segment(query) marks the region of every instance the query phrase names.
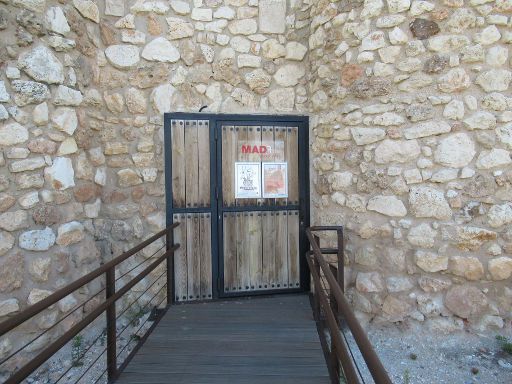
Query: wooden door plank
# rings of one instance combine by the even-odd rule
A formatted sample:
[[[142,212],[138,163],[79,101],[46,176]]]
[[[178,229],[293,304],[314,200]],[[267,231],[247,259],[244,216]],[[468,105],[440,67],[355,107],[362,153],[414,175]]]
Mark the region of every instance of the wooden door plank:
[[[186,161],[185,166],[186,176],[185,174],[186,187],[185,191],[186,195],[186,207],[197,207],[199,196],[199,180],[198,176],[199,172],[198,159],[198,130],[197,121],[193,120],[187,120],[185,123],[185,155]]]
[[[274,129],[274,142],[275,154],[276,154],[274,162],[282,162],[286,161],[286,127],[280,127],[276,126]],[[286,205],[287,199],[282,198],[276,199],[278,198],[274,199],[276,205],[282,206]]]
[[[253,148],[256,146],[259,150],[261,143],[261,126],[247,126],[247,140],[246,144]],[[252,152],[247,155],[247,161],[252,162],[261,162],[261,154],[254,152]],[[246,205],[251,205],[253,206],[258,204],[258,199],[246,199],[245,202]]]
[[[174,231],[175,242],[180,244],[180,246],[176,251],[174,255],[174,273],[175,295],[177,301],[187,301],[187,226],[187,220],[185,215],[179,215],[177,214],[173,216],[173,221],[178,222],[179,220],[180,224]]]
[[[210,207],[210,143],[209,120],[198,120],[198,184],[198,206],[205,207]]]
[[[174,208],[180,208],[185,207],[185,147],[184,124],[184,120],[171,120],[171,138],[172,178],[173,204]]]
[[[275,288],[276,280],[275,265],[276,267],[275,258],[275,240],[276,236],[275,229],[275,217],[273,212],[263,212],[262,221],[262,230],[263,234],[262,249],[262,278],[263,288],[268,289]]]
[[[201,232],[200,245],[200,275],[201,273],[200,285],[201,299],[203,300],[212,298],[212,264],[211,231],[211,216],[208,212],[207,214],[201,214],[200,221]]]
[[[248,131],[248,126],[235,126],[236,137],[236,141],[235,150],[236,161],[241,162],[245,162],[249,161],[248,154],[242,153],[241,147],[247,143]],[[248,199],[236,199],[236,206],[243,206],[247,205]]]
[[[223,232],[224,266],[224,284],[225,292],[230,292],[238,290],[237,279],[237,228],[236,217],[234,213],[224,213],[223,222]]]
[[[287,211],[280,211],[276,213],[276,226],[275,257],[275,265],[277,277],[277,288],[288,288],[288,254],[287,250],[288,246],[287,225]]]
[[[269,162],[274,162],[273,152],[275,151],[274,144],[274,126],[262,126],[261,140],[263,146],[264,145],[270,147],[270,154],[267,154],[267,158],[262,158],[262,161]],[[263,197],[260,201],[260,205],[273,205],[276,199],[263,199]]]
[[[299,211],[290,211],[288,217],[288,253],[289,283],[289,288],[300,288],[300,266],[299,262],[300,258],[299,247]]]
[[[245,291],[249,289],[250,281],[250,267],[247,256],[247,248],[248,240],[247,236],[248,230],[248,218],[246,212],[237,213],[237,273],[238,291]]]
[[[299,203],[299,191],[298,154],[298,127],[288,127],[287,137],[286,144],[287,148],[286,153],[286,159],[288,166],[288,203],[289,205],[293,204],[298,205]]]
[[[262,219],[261,212],[251,212],[248,217],[248,248],[247,256],[249,260],[250,268],[250,286],[251,290],[259,290],[263,288],[262,283]]]
[[[187,214],[187,249],[188,285],[188,300],[196,300],[200,298],[200,280],[201,276],[200,271],[200,246],[199,248],[200,230],[199,219],[198,214]]]
[[[222,179],[223,203],[225,207],[230,207],[235,205],[235,175],[234,173],[236,157],[236,134],[234,126],[222,126]]]

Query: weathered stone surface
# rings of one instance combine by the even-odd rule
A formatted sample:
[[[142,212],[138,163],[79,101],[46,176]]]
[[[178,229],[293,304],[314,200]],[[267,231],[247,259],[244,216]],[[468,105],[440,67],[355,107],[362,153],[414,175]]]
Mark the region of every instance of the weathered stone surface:
[[[54,189],[59,190],[64,190],[71,187],[75,186],[74,179],[74,171],[71,159],[63,157],[58,157],[53,160],[52,166],[45,168],[44,174],[46,179]]]
[[[512,276],[512,258],[508,257],[499,257],[489,261],[488,264],[489,273],[491,274],[492,279],[496,281],[499,280],[506,280]]]
[[[54,292],[52,292],[48,290],[44,290],[36,288],[33,288],[30,292],[27,300],[27,304],[29,305],[33,305],[51,295]]]
[[[475,257],[456,256],[452,256],[449,260],[449,271],[455,275],[464,277],[468,280],[478,280],[482,278],[484,274],[483,266],[479,259]]]
[[[282,88],[280,89],[275,89],[269,93],[269,101],[273,108],[277,111],[285,112],[289,112],[293,110],[295,94],[293,88]]]
[[[304,76],[306,72],[304,67],[300,65],[289,64],[282,67],[278,70],[274,76],[274,78],[277,84],[283,87],[288,87],[297,85],[300,79]]]
[[[484,91],[489,92],[497,91],[499,92],[503,91],[507,91],[512,80],[512,72],[508,70],[502,69],[492,69],[478,75],[475,82],[482,87]]]
[[[151,94],[151,100],[156,111],[161,114],[172,111],[172,100],[174,93],[175,95],[176,89],[172,85],[168,84],[164,84],[156,88],[155,88]]]
[[[256,21],[252,19],[243,19],[241,20],[236,20],[232,21],[228,24],[228,28],[231,34],[236,35],[249,35],[253,34],[257,32],[258,26]]]
[[[442,56],[435,54],[437,55],[434,55],[429,59],[425,61],[423,69],[425,72],[430,74],[442,72],[449,62],[449,58],[444,56]]]
[[[375,196],[368,201],[367,210],[374,211],[378,212],[385,215],[393,217],[402,217],[406,215],[407,211],[402,201],[394,196]]]
[[[512,203],[505,203],[500,205],[494,205],[489,209],[488,214],[488,222],[491,227],[496,228],[500,227],[506,224],[512,223]]]
[[[14,211],[6,212],[0,215],[0,229],[2,229],[11,232],[19,230],[28,227],[28,215],[26,211],[20,210]]]
[[[392,140],[386,139],[379,144],[375,150],[375,161],[380,164],[394,162],[405,163],[413,160],[419,155],[421,151],[417,141],[415,140]]]
[[[392,86],[389,80],[383,78],[374,77],[366,79],[360,79],[355,81],[350,88],[350,91],[358,98],[368,98],[387,95],[391,93]]]
[[[77,221],[73,221],[60,225],[58,229],[58,233],[56,241],[57,244],[63,246],[68,246],[79,242],[84,239],[85,235],[83,225]]]
[[[373,128],[358,127],[350,129],[352,136],[357,145],[365,145],[373,143],[382,140],[386,135],[385,130],[380,128]]]
[[[78,119],[75,110],[71,108],[65,107],[59,107],[52,113],[51,120],[55,128],[68,134],[69,135],[73,135],[78,126]]]
[[[477,169],[489,169],[501,166],[505,166],[511,164],[512,160],[509,151],[502,149],[495,148],[489,151],[482,151],[477,159],[476,163]]]
[[[409,26],[411,31],[415,37],[421,40],[427,39],[432,36],[440,32],[440,28],[436,22],[429,20],[420,18],[416,18],[415,20],[411,22]]]
[[[438,79],[438,87],[442,92],[449,93],[453,93],[462,91],[470,87],[471,83],[470,77],[463,68],[454,68],[449,71]]]
[[[449,205],[444,196],[443,192],[428,186],[416,186],[411,188],[409,196],[409,201],[412,213],[417,217],[430,217],[445,220],[451,218],[452,212]]]
[[[126,69],[131,68],[140,62],[139,49],[136,45],[120,44],[118,45],[111,45],[105,50],[105,54],[110,63],[115,67],[121,69]]]
[[[427,122],[418,124],[410,128],[405,129],[404,133],[405,139],[413,139],[447,133],[451,131],[450,125],[443,121],[438,121],[435,120]]]
[[[267,74],[263,69],[257,69],[253,71],[246,74],[244,79],[249,88],[254,91],[261,94],[266,92],[272,81],[272,77]]]
[[[28,171],[38,169],[46,166],[45,158],[41,157],[33,157],[35,158],[30,158],[16,161],[12,162],[9,167],[9,170],[13,173]]]
[[[447,292],[445,300],[445,306],[456,315],[464,319],[467,319],[479,314],[484,311],[488,304],[487,298],[478,288],[469,286],[454,286]]]
[[[22,253],[14,253],[1,258],[0,259],[0,292],[4,293],[7,292],[11,292],[21,287],[23,283],[24,279],[24,259]]]
[[[436,277],[428,276],[422,276],[418,281],[418,283],[423,290],[429,293],[434,292],[439,292],[450,287],[452,283],[450,280],[445,279]]]
[[[168,40],[162,37],[157,37],[144,47],[142,53],[142,57],[149,61],[170,62],[172,63],[178,61],[180,58],[180,54],[177,48]]]
[[[13,80],[11,84],[12,87],[15,92],[14,97],[15,103],[19,106],[23,106],[34,103],[40,103],[46,99],[48,99],[50,96],[49,88],[44,84],[36,82],[31,81]]]
[[[418,250],[415,253],[415,259],[416,265],[426,272],[436,272],[443,271],[448,269],[448,258],[449,257],[428,251]]]
[[[356,280],[356,287],[358,291],[366,293],[375,292],[379,292],[385,289],[385,284],[380,274],[376,272],[370,272],[366,273],[362,272],[358,272]]]
[[[407,238],[410,243],[415,246],[423,248],[430,248],[434,246],[437,233],[428,223],[423,223],[419,225],[410,229]]]
[[[146,112],[147,108],[146,98],[143,92],[135,88],[129,88],[126,92],[126,103],[128,110],[132,113],[140,113],[142,114]]]
[[[12,249],[14,245],[15,239],[10,233],[2,231],[0,231],[0,256],[1,256],[5,255],[8,251]]]
[[[58,59],[49,49],[42,45],[39,45],[30,51],[22,53],[19,57],[18,62],[18,66],[26,72],[31,77],[37,81],[52,84],[61,84],[64,80],[64,71],[62,63]]]
[[[105,3],[105,15],[121,17],[125,15],[124,6],[125,8],[125,1],[123,0],[106,0]]]
[[[169,27],[168,34],[168,39],[173,40],[183,39],[187,37],[193,36],[194,32],[194,28],[193,24],[185,20],[178,18],[172,17],[168,17],[170,18],[166,18],[167,23]]]
[[[492,241],[497,239],[497,233],[483,228],[472,226],[446,226],[442,228],[442,233],[443,239],[451,241],[458,248],[465,251],[477,251],[486,241]]]
[[[434,153],[434,158],[437,163],[448,167],[457,168],[465,166],[469,164],[476,154],[475,145],[472,139],[465,133],[455,133],[441,140]]]
[[[29,267],[29,272],[33,280],[37,282],[44,282],[48,281],[51,269],[51,261],[52,261],[50,257],[42,257],[34,259],[30,262]]]
[[[46,27],[51,31],[63,35],[67,35],[71,30],[63,11],[61,7],[52,7],[47,10],[45,17],[46,21]]]
[[[404,301],[398,299],[390,295],[388,295],[384,301],[382,307],[382,311],[385,317],[388,321],[393,322],[403,321],[411,311],[412,309],[411,305]]]
[[[496,127],[496,117],[492,113],[484,111],[478,111],[473,114],[464,120],[464,124],[471,130],[478,129],[492,129]]]
[[[6,300],[0,301],[0,318],[14,313],[19,311],[19,309],[20,309],[18,300],[14,298],[10,299]],[[1,353],[0,353],[1,356],[3,354]]]
[[[95,23],[99,23],[99,10],[97,4],[90,0],[73,0],[73,4],[78,11],[79,11],[82,16],[95,22]]]
[[[259,26],[260,32],[267,33],[276,33],[281,34],[285,32],[286,22],[285,18],[286,16],[286,0],[260,0],[258,4],[259,14]]]
[[[124,169],[117,172],[118,178],[118,183],[120,187],[128,187],[140,184],[142,183],[142,180],[138,173],[131,169]]]
[[[29,136],[28,131],[25,127],[21,125],[16,122],[12,122],[14,123],[7,124],[0,127],[0,145],[5,146],[14,145],[26,142]]]

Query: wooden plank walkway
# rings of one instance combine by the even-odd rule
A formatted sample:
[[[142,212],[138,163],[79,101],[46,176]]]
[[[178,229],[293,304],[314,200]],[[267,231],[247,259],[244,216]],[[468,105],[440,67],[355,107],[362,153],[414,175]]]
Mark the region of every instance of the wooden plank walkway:
[[[192,304],[177,305],[171,308],[117,380],[115,384],[154,384],[158,383],[189,384],[254,384],[306,384],[329,383],[328,372],[307,294],[296,294]]]

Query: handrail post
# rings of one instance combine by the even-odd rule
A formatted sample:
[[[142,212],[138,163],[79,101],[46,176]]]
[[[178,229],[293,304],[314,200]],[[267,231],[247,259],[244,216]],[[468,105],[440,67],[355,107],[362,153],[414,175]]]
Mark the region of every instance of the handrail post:
[[[167,305],[171,305],[174,301],[174,252],[168,254],[166,261],[167,293]],[[167,232],[166,237],[166,250],[167,252],[171,249],[174,244],[174,233],[173,228]]]
[[[344,285],[344,246],[343,231],[341,228],[336,231],[337,233],[337,267],[338,265],[337,274],[337,280],[340,287],[344,294],[345,283]]]
[[[315,285],[314,284],[315,289],[314,296],[314,306],[313,310],[315,319],[317,322],[321,323],[321,310],[320,297],[320,293]],[[320,266],[318,262],[313,258],[313,267],[316,271],[320,277]],[[320,240],[318,236],[315,235],[315,241],[319,244],[320,244]]]
[[[112,382],[117,376],[117,352],[116,309],[115,307],[116,303],[115,301],[107,307],[106,312],[107,334],[107,372],[108,382]],[[106,270],[106,300],[115,295],[115,266]]]

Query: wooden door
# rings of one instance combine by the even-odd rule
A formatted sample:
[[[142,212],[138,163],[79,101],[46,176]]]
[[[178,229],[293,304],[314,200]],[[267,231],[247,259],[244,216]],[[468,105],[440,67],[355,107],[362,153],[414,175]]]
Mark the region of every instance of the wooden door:
[[[219,210],[222,214],[221,228],[223,232],[221,250],[223,284],[221,293],[225,295],[242,295],[252,292],[279,291],[301,288],[300,247],[299,162],[299,125],[239,124],[226,123],[219,125],[221,142],[222,199],[219,203]],[[241,164],[260,169],[250,174],[259,174],[260,189],[244,197],[240,191],[244,173],[237,167]]]
[[[181,245],[174,257],[174,299],[181,302],[212,299],[219,297],[308,289],[306,264],[300,256],[305,250],[304,230],[309,221],[308,133],[307,118],[288,116],[275,117],[173,113],[165,116],[167,222],[181,222],[174,234],[174,240]]]

